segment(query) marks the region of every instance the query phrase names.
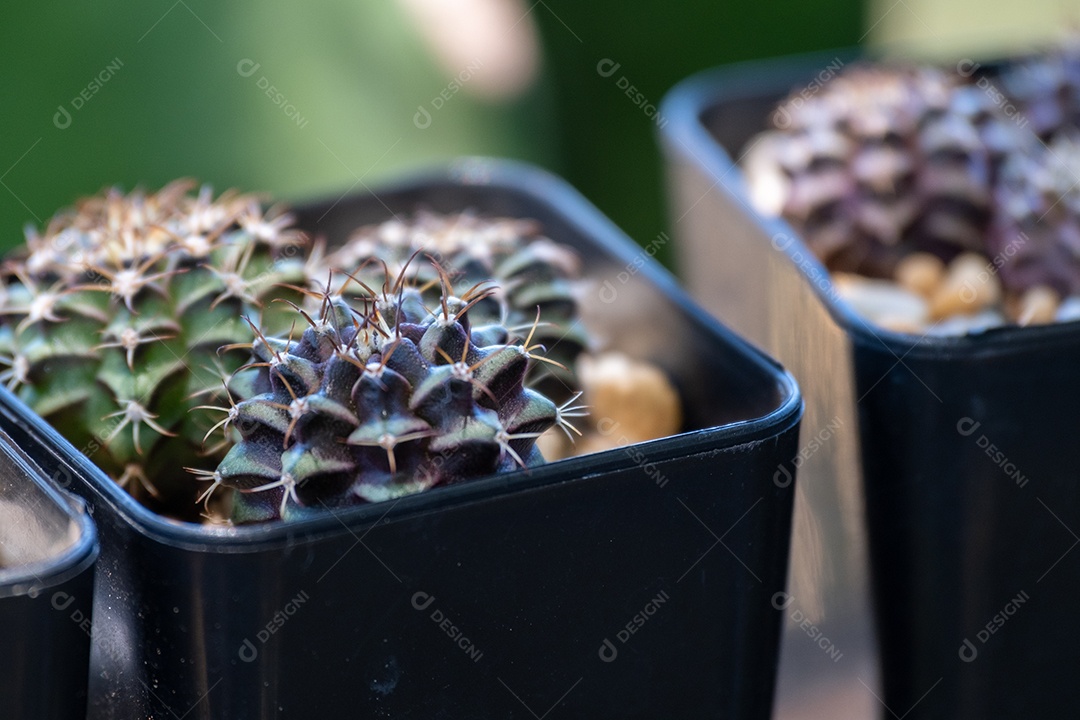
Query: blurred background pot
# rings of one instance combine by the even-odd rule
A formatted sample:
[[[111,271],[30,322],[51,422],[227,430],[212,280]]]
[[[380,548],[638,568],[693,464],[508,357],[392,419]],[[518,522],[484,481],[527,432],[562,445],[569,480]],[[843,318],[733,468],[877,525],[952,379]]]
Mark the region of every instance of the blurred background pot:
[[[1080,519],[1080,501],[1072,461],[1078,424],[1072,412],[1080,398],[1074,370],[1080,360],[1080,327],[1072,323],[1018,329],[1002,328],[957,338],[900,335],[867,324],[840,300],[825,270],[787,224],[753,211],[736,161],[781,98],[793,90],[810,87],[854,59],[849,51],[726,67],[689,78],[672,91],[661,108],[672,120],[662,134],[680,267],[694,296],[723,320],[784,362],[801,382],[808,400],[802,439],[800,489],[794,534],[792,595],[820,600],[815,621],[845,654],[846,664],[805,652],[790,676],[813,680],[862,708],[874,683],[865,608],[864,506],[884,694],[881,714],[916,718],[1051,717],[1080,703],[1080,690],[1072,680],[1080,670],[1080,627],[1069,600],[1080,590],[1080,557],[1072,554]],[[806,640],[790,625],[784,648]],[[820,433],[833,427],[826,443]]]

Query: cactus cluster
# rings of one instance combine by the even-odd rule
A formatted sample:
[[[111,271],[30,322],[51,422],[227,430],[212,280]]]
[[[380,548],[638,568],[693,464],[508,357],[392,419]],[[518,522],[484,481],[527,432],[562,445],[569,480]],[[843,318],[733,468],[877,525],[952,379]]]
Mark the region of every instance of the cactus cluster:
[[[349,274],[312,295],[318,311],[296,310],[306,327],[296,336],[269,336],[258,330],[250,346],[255,378],[248,378],[248,398],[234,405],[229,416],[241,437],[215,471],[203,473],[212,490],[220,486],[236,489],[233,517],[238,523],[304,516],[310,510],[393,499],[440,484],[448,484],[543,462],[534,442],[544,431],[559,424],[568,434],[574,430],[570,420],[581,412],[571,401],[560,405],[524,385],[531,365],[543,358],[533,353],[532,333],[516,342],[505,327],[479,311],[496,294],[493,285],[482,281],[455,295],[451,278],[439,263],[431,260],[439,301],[429,309],[430,288],[412,283],[409,262],[374,285]]]
[[[1011,290],[1022,292],[1041,286],[1049,287],[1063,297],[1080,295],[1080,137],[1072,133],[1059,133],[1044,151],[1010,158],[1003,168],[995,196],[997,212],[987,237],[987,254],[999,259],[1002,282]]]
[[[1028,141],[1018,129],[995,114],[991,99],[977,88],[960,84],[959,78],[933,68],[888,68],[869,65],[849,68],[827,83],[821,92],[804,101],[785,103],[786,113],[773,115],[784,123],[760,145],[748,175],[751,183],[763,183],[765,174],[781,192],[773,207],[791,222],[830,269],[880,277],[889,277],[900,259],[911,252],[928,251],[947,259],[964,251],[980,249],[990,216],[994,177],[1001,160]]]
[[[574,364],[588,342],[579,318],[574,290],[580,271],[580,260],[574,251],[543,236],[538,222],[513,218],[485,218],[472,213],[442,214],[421,211],[408,221],[398,218],[356,230],[345,244],[328,256],[325,264],[332,269],[349,269],[355,278],[377,288],[385,273],[400,274],[413,286],[421,289],[422,301],[429,307],[437,306],[442,288],[438,272],[445,272],[456,286],[470,286],[483,281],[494,281],[487,296],[473,307],[470,314],[476,324],[501,323],[519,338],[529,331],[532,343],[545,349],[545,356],[554,362],[534,364],[529,373],[529,385],[560,401],[577,391]],[[338,284],[354,295],[362,288],[342,274]],[[438,263],[409,262],[417,253]]]
[[[295,517],[309,509],[377,501],[543,461],[534,440],[553,425],[573,434],[572,418],[580,416],[574,363],[587,342],[572,291],[579,263],[575,253],[541,236],[535,222],[427,213],[362,229],[328,256],[319,242],[313,248],[280,209],[263,210],[258,197],[228,192],[218,197],[189,181],[178,181],[155,193],[106,191],[56,215],[42,232],[28,228],[26,246],[4,262],[0,289],[0,380],[108,474],[153,510],[181,520],[230,517],[239,522]]]
[[[291,216],[272,210],[264,214],[257,197],[229,192],[217,198],[189,181],[177,181],[156,193],[108,191],[55,216],[42,233],[28,228],[25,249],[4,264],[0,306],[0,377],[18,396],[106,472],[152,508],[183,518],[197,518],[197,488],[183,467],[213,468],[224,454],[224,447],[204,444],[204,437],[214,421],[212,412],[198,406],[213,404],[222,390],[220,378],[238,368],[242,361],[219,355],[218,349],[247,333],[246,316],[271,332],[285,331],[291,318],[266,300],[281,295],[280,286],[307,284],[302,235],[291,227]]]
[[[1016,107],[1022,122],[1030,126],[1031,131],[1044,141],[1050,141],[1060,133],[1074,131],[1080,127],[1080,35],[1072,35],[1051,51],[1037,54],[1024,61],[1005,68],[1000,75],[999,82],[1002,91]]]
[[[782,124],[759,138],[748,155],[747,170],[752,195],[760,208],[786,217],[830,270],[891,279],[903,259],[926,252],[947,263],[968,252],[980,256],[1000,274],[1006,304],[1037,288],[1065,297],[1080,293],[1080,153],[1076,151],[1080,119],[1080,46],[1075,37],[1054,51],[1034,56],[991,75],[962,63],[953,71],[922,67],[853,66],[838,74],[812,96],[785,103]]]

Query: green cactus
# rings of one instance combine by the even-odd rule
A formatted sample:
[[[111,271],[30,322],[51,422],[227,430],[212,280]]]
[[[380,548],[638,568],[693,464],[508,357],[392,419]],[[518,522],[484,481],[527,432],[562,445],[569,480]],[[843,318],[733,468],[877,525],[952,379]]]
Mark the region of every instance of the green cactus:
[[[508,218],[488,218],[469,213],[445,215],[420,211],[411,220],[396,219],[357,230],[347,242],[324,260],[326,269],[346,270],[369,286],[378,287],[384,271],[394,276],[404,271],[410,284],[423,290],[421,299],[429,308],[438,304],[441,287],[437,267],[425,262],[409,262],[418,253],[435,260],[456,285],[469,286],[490,279],[498,286],[470,311],[474,325],[499,324],[511,329],[511,336],[520,339],[530,331],[532,340],[552,362],[533,365],[529,372],[528,385],[561,402],[577,392],[579,384],[574,370],[575,362],[587,343],[587,334],[580,321],[574,287],[580,275],[580,259],[574,251],[543,236],[536,221]],[[346,285],[346,294],[361,292],[361,286],[342,275],[338,283]]]
[[[204,437],[218,419],[212,409],[224,393],[221,380],[237,369],[241,359],[218,353],[219,347],[247,339],[250,332],[242,317],[250,317],[269,333],[286,332],[294,317],[289,307],[267,304],[272,297],[301,298],[281,285],[307,285],[302,235],[290,228],[291,217],[273,210],[263,213],[256,197],[228,192],[215,200],[206,186],[196,196],[192,181],[178,181],[153,194],[138,191],[125,196],[115,189],[88,199],[54,217],[43,233],[28,229],[26,251],[6,262],[0,304],[0,359],[6,365],[0,380],[106,472],[155,511],[183,519],[197,519],[197,486],[183,467],[213,468],[225,453],[224,445],[206,447]]]
[[[526,375],[539,357],[531,351],[532,334],[518,342],[503,325],[476,323],[473,316],[499,292],[489,283],[475,284],[459,297],[454,295],[448,272],[432,261],[438,299],[431,311],[425,307],[432,289],[411,284],[410,262],[375,284],[345,276],[344,283],[329,279],[329,289],[315,295],[313,313],[295,309],[307,326],[299,337],[275,336],[257,328],[251,347],[252,371],[236,375],[237,395],[247,398],[228,410],[232,426],[241,436],[215,471],[199,473],[211,482],[208,493],[221,486],[236,489],[233,516],[236,523],[301,517],[311,510],[392,499],[428,488],[543,462],[534,439],[554,425],[575,433],[570,420],[583,412],[571,399],[559,406],[540,393],[524,386]]]

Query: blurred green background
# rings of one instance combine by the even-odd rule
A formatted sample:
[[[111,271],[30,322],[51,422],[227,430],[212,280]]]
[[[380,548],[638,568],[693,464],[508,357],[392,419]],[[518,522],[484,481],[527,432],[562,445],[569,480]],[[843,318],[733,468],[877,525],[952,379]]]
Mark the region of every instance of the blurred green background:
[[[942,6],[927,0],[874,0],[867,6],[854,0],[677,3],[549,0],[395,0],[377,3],[318,0],[304,4],[273,0],[218,3],[207,0],[156,0],[140,3],[101,2],[17,3],[5,7],[0,46],[0,248],[21,242],[23,223],[45,221],[55,210],[108,185],[157,187],[180,175],[294,199],[370,188],[388,177],[463,154],[501,155],[532,161],[564,175],[639,242],[647,242],[666,227],[654,108],[671,85],[695,71],[725,62],[867,42],[906,43],[921,50],[962,47],[965,37],[1014,44],[1060,23],[1063,10],[1049,3],[1020,11],[999,0],[990,14],[973,0]],[[602,60],[618,70],[608,76],[597,71]]]

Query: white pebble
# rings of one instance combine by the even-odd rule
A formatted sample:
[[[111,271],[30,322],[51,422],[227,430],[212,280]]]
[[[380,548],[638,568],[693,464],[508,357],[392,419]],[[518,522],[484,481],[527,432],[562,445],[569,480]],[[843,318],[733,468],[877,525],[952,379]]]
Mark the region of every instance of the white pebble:
[[[943,320],[927,330],[927,335],[940,336],[954,336],[980,333],[992,328],[1007,324],[1007,320],[1003,314],[996,310],[985,310],[973,315],[954,315]]]
[[[1068,322],[1080,320],[1080,296],[1071,296],[1062,301],[1058,308],[1055,318],[1057,322]]]
[[[924,298],[890,281],[869,279],[850,275],[838,275],[834,280],[839,293],[851,306],[854,311],[869,321],[889,327],[915,327],[925,325],[929,316],[928,303]]]

